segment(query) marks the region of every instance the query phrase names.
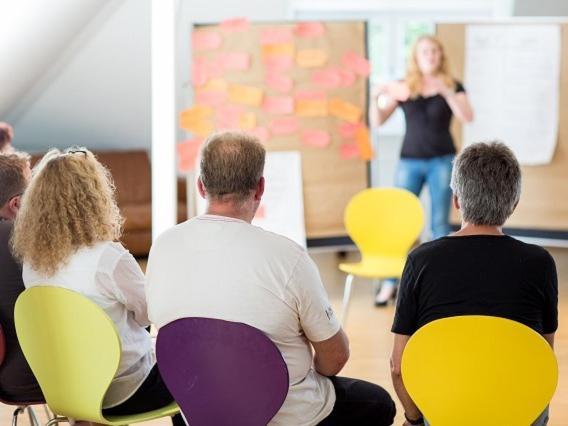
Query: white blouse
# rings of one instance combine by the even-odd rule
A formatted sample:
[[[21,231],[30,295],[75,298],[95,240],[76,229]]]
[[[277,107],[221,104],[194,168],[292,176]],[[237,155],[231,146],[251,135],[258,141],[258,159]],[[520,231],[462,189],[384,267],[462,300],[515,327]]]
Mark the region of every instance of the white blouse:
[[[26,288],[43,285],[56,286],[72,290],[82,294],[101,307],[116,325],[122,344],[122,353],[118,371],[105,396],[102,408],[109,408],[119,405],[133,395],[147,377],[156,362],[151,336],[144,328],[149,325],[144,288],[145,278],[136,260],[121,244],[113,242],[101,242],[92,247],[81,248],[71,256],[67,263],[59,269],[55,275],[47,277],[35,271],[25,262],[23,266],[23,280]]]

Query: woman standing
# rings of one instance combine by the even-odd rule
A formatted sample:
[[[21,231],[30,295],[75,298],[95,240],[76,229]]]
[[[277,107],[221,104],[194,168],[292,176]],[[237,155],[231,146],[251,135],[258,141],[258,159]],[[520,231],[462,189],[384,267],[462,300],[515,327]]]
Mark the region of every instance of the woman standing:
[[[448,63],[441,41],[430,35],[418,38],[413,47],[409,60],[406,76],[403,81],[387,83],[373,88],[370,112],[370,121],[372,126],[379,126],[387,121],[398,106],[402,108],[406,121],[406,131],[403,141],[401,156],[396,172],[395,185],[408,190],[418,196],[424,184],[428,185],[431,201],[431,230],[432,238],[437,238],[447,235],[450,231],[448,218],[451,198],[450,182],[452,163],[456,151],[450,130],[452,116],[465,123],[472,121],[473,112],[462,84],[451,76],[448,69]],[[394,294],[396,281],[390,280],[384,282],[375,302],[379,306],[385,305]]]

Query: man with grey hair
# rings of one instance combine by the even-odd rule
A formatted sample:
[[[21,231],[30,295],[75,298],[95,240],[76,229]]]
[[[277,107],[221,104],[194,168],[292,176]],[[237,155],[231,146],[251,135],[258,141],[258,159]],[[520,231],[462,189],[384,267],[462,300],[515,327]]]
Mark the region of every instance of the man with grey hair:
[[[558,326],[557,309],[558,296],[556,267],[553,259],[547,251],[541,247],[524,243],[504,234],[502,227],[519,202],[521,189],[521,169],[512,151],[500,142],[472,144],[455,159],[451,182],[454,206],[460,211],[462,222],[461,229],[451,235],[423,244],[410,253],[402,276],[399,296],[392,331],[395,335],[392,359],[392,375],[394,387],[405,410],[406,425],[423,425],[423,416],[408,394],[402,381],[400,368],[403,351],[411,335],[427,323],[441,318],[463,315],[483,315],[507,318],[524,324],[538,332],[553,346],[555,332]],[[532,424],[545,425],[548,420],[547,410]]]
[[[388,393],[379,386],[359,380],[335,377],[347,362],[349,355],[348,340],[332,310],[316,266],[303,248],[286,238],[255,227],[251,223],[263,195],[265,182],[263,176],[265,149],[255,138],[243,133],[228,132],[212,135],[202,148],[200,176],[197,189],[207,201],[207,213],[180,224],[162,234],[152,247],[147,266],[147,296],[149,317],[158,328],[183,317],[205,317],[245,323],[263,331],[279,348],[287,365],[290,378],[290,388],[284,404],[269,425],[391,425],[395,415],[395,405]]]

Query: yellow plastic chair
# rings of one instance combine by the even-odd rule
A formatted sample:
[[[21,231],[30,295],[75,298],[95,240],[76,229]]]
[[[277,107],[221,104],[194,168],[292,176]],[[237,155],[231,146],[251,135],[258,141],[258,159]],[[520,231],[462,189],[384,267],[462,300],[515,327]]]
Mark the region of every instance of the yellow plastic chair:
[[[343,303],[342,323],[345,324],[347,316],[353,280],[355,276],[374,279],[400,278],[406,261],[407,254],[414,242],[418,239],[424,223],[423,211],[419,199],[409,191],[397,188],[372,188],[361,191],[352,198],[346,208],[344,218],[345,226],[349,235],[361,253],[361,261],[356,263],[343,263],[338,266],[340,270],[347,273],[345,284]]]
[[[89,421],[109,425],[126,425],[174,415],[179,412],[178,404],[173,403],[163,408],[135,415],[105,417],[102,413],[102,404],[104,396],[118,369],[121,353],[121,343],[114,324],[102,309],[81,294],[63,288],[43,286],[27,289],[18,298],[15,307],[15,322],[18,339],[24,354],[41,388],[49,407],[58,417],[47,423],[48,426],[72,419]]]
[[[485,316],[457,316],[434,321],[419,329],[409,340],[402,356],[402,376],[406,389],[431,426],[528,426],[537,419],[549,403],[555,391],[558,378],[558,366],[552,349],[543,337],[525,325],[507,319]]]

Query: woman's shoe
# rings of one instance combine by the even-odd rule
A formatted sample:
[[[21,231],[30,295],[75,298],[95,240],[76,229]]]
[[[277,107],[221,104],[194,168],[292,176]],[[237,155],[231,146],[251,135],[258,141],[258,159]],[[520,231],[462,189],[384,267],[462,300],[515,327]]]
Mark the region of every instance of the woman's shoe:
[[[397,285],[396,281],[387,280],[382,283],[379,291],[377,293],[375,299],[375,307],[384,307],[388,305],[389,301],[394,301],[396,297],[397,289]]]

